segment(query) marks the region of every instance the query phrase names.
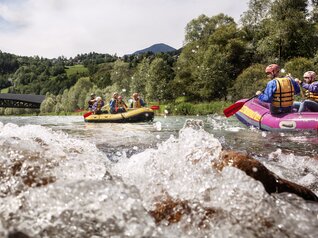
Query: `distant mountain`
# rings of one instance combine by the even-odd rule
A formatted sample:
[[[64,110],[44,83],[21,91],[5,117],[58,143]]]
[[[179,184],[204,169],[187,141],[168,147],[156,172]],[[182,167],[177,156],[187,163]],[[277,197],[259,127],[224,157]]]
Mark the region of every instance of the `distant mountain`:
[[[168,45],[161,43],[157,44],[155,44],[147,48],[140,50],[137,51],[132,54],[140,54],[149,52],[158,53],[163,52],[163,53],[167,52],[176,51],[176,49]]]

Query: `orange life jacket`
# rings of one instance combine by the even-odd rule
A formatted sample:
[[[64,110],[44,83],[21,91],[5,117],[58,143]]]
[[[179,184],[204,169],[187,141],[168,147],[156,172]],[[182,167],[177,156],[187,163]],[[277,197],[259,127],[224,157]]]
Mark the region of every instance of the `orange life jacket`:
[[[136,99],[138,100],[134,100],[133,103],[133,108],[141,108],[141,106],[140,99]]]
[[[305,97],[310,100],[312,100],[318,102],[318,93],[312,92],[311,92],[308,90],[306,90],[305,93]]]
[[[103,105],[102,101],[98,101],[100,102],[97,102],[97,109],[96,107],[97,110],[101,110],[101,109]]]
[[[293,105],[294,97],[294,87],[292,83],[291,79],[287,78],[277,78],[275,79],[276,83],[276,90],[273,96],[272,105],[272,106],[277,107],[288,107]]]

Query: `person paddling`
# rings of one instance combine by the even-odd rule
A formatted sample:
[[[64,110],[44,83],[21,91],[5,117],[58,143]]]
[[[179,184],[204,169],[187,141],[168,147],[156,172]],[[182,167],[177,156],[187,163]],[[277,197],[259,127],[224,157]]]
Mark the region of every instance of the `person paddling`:
[[[279,77],[279,73],[280,69],[277,64],[271,64],[266,67],[265,72],[269,80],[265,89],[263,92],[257,90],[256,94],[259,100],[263,102],[270,103],[270,110],[271,114],[275,114],[288,113],[292,111],[292,107],[294,100],[294,95],[300,94],[300,88],[298,84],[292,77],[288,76],[283,77]]]
[[[133,93],[132,97],[132,101],[130,105],[130,108],[140,108],[146,106],[146,103],[140,98],[138,93]]]
[[[101,97],[97,96],[99,97],[96,97],[96,100],[93,105],[92,110],[94,113],[95,114],[101,114],[102,112],[102,107],[104,106],[104,102]]]
[[[305,90],[306,88],[305,94],[306,100],[300,103],[300,106],[298,112],[309,111],[314,112],[318,112],[318,81],[316,81],[316,73],[313,71],[308,71],[303,74],[304,81],[298,80],[300,79],[296,79],[294,80],[302,86]]]
[[[95,93],[91,93],[90,97],[91,95],[91,97],[89,101],[88,102],[88,109],[89,111],[93,111],[93,109],[92,109],[94,104],[96,101],[96,97]]]
[[[117,112],[121,113],[119,112],[126,112],[128,107],[124,101],[123,100],[122,96],[118,96],[117,107],[117,109],[118,107]]]
[[[112,94],[114,95],[113,96],[110,102],[109,103],[110,109],[110,113],[112,114],[116,114],[117,112],[117,106],[118,108],[117,104],[118,100],[118,95],[120,95],[116,92]]]

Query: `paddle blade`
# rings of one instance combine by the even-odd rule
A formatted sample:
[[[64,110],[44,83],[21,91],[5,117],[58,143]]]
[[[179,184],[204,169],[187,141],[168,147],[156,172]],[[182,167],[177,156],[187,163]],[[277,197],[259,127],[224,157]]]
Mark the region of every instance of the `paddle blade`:
[[[233,115],[241,109],[245,103],[246,102],[237,102],[233,104],[227,108],[224,109],[223,112],[226,117],[229,117]]]
[[[159,105],[154,105],[150,107],[152,110],[159,110],[160,109]]]
[[[91,111],[86,113],[82,116],[85,118],[91,115],[92,114],[94,113],[92,112]]]

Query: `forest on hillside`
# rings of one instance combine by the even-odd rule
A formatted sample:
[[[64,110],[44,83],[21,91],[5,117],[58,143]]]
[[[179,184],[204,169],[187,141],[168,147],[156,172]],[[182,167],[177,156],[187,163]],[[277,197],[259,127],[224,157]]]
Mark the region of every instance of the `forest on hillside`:
[[[37,56],[31,57],[18,56],[0,51],[0,89],[7,92],[29,94],[39,94],[46,95],[46,100],[42,103],[41,112],[69,112],[86,108],[86,102],[92,92],[103,97],[108,102],[113,92],[118,92],[128,99],[133,92],[139,92],[146,101],[176,102],[206,102],[224,100],[232,101],[243,98],[250,97],[258,90],[263,89],[267,82],[264,69],[268,64],[277,63],[295,77],[302,77],[303,72],[310,70],[318,71],[318,0],[250,0],[247,11],[243,13],[239,22],[235,22],[233,18],[222,13],[215,16],[201,15],[189,22],[185,27],[184,47],[176,52],[154,54],[150,52],[142,54],[129,55],[122,57],[114,55],[96,53],[80,54],[73,58],[66,58],[62,56],[56,59],[48,59]],[[22,109],[0,109],[0,114],[9,114]]]

